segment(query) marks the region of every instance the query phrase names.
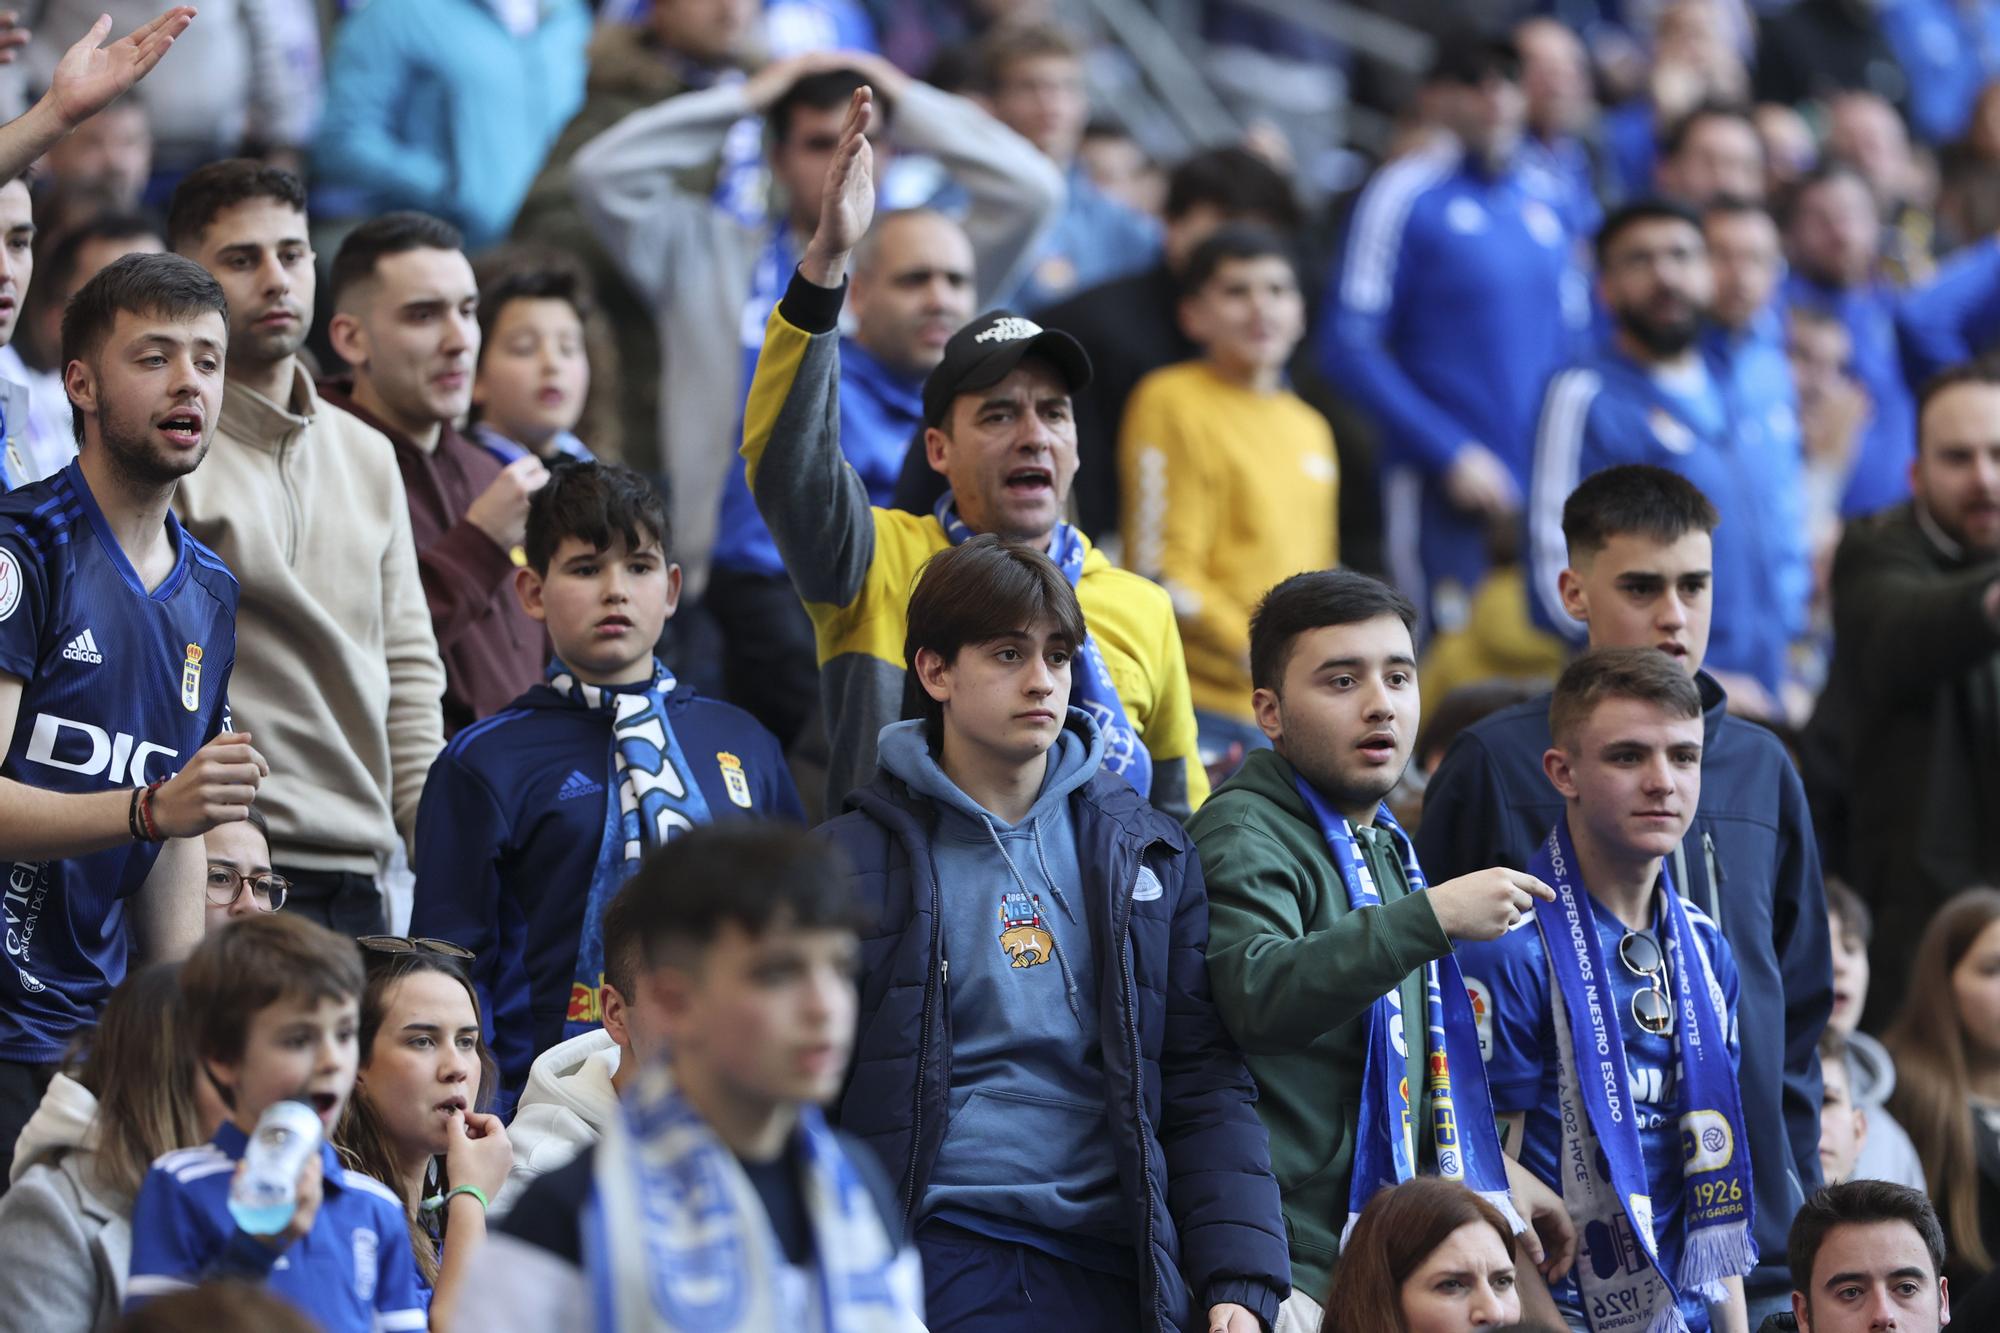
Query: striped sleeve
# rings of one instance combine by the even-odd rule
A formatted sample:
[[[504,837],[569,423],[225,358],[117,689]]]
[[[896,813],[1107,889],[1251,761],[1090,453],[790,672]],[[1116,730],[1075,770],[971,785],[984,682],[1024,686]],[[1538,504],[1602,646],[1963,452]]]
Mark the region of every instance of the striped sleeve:
[[[1562,525],[1564,504],[1580,479],[1583,452],[1590,410],[1603,384],[1597,371],[1575,368],[1556,375],[1547,392],[1535,442],[1528,516],[1530,606],[1537,624],[1574,641],[1585,638],[1585,627],[1565,612],[1559,590],[1559,576],[1569,561]]]

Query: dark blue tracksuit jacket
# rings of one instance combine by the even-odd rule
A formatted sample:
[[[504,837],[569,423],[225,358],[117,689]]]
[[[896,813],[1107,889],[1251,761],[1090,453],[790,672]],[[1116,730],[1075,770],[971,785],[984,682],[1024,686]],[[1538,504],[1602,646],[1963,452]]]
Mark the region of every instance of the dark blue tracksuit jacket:
[[[610,716],[576,708],[544,685],[526,691],[510,707],[459,732],[438,756],[427,779],[418,818],[411,934],[450,940],[476,952],[472,969],[488,1040],[502,1074],[501,1108],[509,1108],[526,1081],[535,1056],[562,1040],[588,894],[608,818],[616,816],[617,796]],[[769,817],[804,822],[799,797],[777,740],[747,713],[682,686],[667,697],[667,717],[713,818]]]
[[[1670,869],[1683,893],[1721,924],[1740,974],[1741,1058],[1739,1077],[1754,1174],[1755,1232],[1762,1259],[1746,1285],[1753,1294],[1774,1295],[1791,1290],[1785,1255],[1788,1228],[1807,1195],[1821,1184],[1819,1155],[1821,1088],[1817,1044],[1830,1010],[1832,990],[1830,946],[1819,860],[1801,781],[1777,737],[1761,726],[1729,716],[1721,687],[1705,674],[1697,675],[1706,711],[1700,809]],[[1416,848],[1432,884],[1494,864],[1522,868],[1563,809],[1562,799],[1543,774],[1541,758],[1550,746],[1547,694],[1486,717],[1458,736],[1428,786]]]
[[[1083,881],[1081,888],[1099,982],[1106,1119],[1130,1216],[1147,1329],[1204,1330],[1211,1303],[1238,1302],[1272,1325],[1289,1287],[1289,1256],[1280,1200],[1251,1079],[1213,1004],[1207,978],[1208,901],[1191,839],[1177,822],[1155,811],[1122,779],[1101,771],[1070,797]],[[936,808],[886,774],[848,796],[849,812],[821,827],[852,859],[864,925],[856,1041],[849,1080],[834,1117],[842,1128],[873,1147],[893,1178],[908,1221],[921,1203],[948,1121],[952,1040],[941,926],[941,897],[930,850]],[[1048,1311],[1041,1321],[1049,1330],[1063,1327],[1061,1311]]]

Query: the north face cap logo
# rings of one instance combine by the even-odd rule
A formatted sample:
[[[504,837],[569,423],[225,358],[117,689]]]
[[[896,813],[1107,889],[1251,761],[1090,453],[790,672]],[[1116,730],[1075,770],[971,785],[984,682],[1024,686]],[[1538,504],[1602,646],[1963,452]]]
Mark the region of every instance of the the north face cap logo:
[[[980,343],[1022,340],[1040,335],[1044,330],[1031,320],[1016,316],[1010,316],[996,321],[993,325],[974,335],[974,341]]]

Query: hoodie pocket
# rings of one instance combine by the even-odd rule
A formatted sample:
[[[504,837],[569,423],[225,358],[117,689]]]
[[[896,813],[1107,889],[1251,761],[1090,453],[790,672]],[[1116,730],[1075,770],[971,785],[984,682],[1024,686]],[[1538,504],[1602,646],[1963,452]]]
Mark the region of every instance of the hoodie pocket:
[[[1095,1178],[1107,1167],[1116,1175],[1109,1150],[1110,1140],[1104,1107],[1015,1091],[978,1088],[952,1116],[930,1183],[933,1188],[966,1189],[1004,1193],[1053,1191],[1073,1204],[1104,1182]]]

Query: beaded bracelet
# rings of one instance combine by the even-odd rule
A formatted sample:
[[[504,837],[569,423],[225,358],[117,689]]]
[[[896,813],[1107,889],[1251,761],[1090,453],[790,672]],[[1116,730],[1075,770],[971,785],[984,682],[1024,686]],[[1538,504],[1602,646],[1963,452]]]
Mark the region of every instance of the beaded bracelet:
[[[138,819],[144,831],[144,841],[159,842],[164,840],[163,835],[159,832],[150,808],[152,797],[160,787],[164,785],[165,780],[157,780],[138,790],[135,800],[135,806]]]

